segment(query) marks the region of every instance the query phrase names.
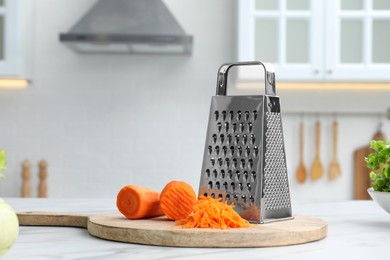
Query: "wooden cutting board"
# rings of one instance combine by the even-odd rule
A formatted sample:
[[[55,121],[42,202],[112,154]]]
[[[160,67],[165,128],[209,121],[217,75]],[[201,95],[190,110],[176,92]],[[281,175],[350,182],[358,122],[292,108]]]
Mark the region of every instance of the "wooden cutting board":
[[[374,151],[368,145],[363,147],[356,149],[353,154],[354,160],[354,199],[359,200],[371,200],[371,198],[367,191],[367,189],[371,187],[372,182],[369,176],[370,170],[366,165],[365,159],[370,153]],[[379,130],[373,135],[372,140],[386,140],[386,136]]]
[[[174,221],[169,220],[165,217],[137,220],[129,220],[119,213],[113,213],[94,215],[86,215],[61,213],[39,212],[27,212],[23,213],[18,213],[19,222],[21,226],[65,226],[86,228],[89,233],[93,236],[109,240],[141,244],[163,246],[188,247],[218,247],[226,248],[249,247],[258,247],[279,246],[300,244],[319,240],[327,237],[327,223],[321,219],[300,215],[295,215],[294,219],[258,225],[254,224],[249,228],[242,228],[222,230],[212,229],[185,228],[175,225]]]
[[[368,146],[364,147],[362,147],[354,151],[354,187],[354,199],[359,200],[371,200],[371,198],[367,191],[368,188],[371,187],[371,180],[369,176],[370,170],[366,167],[365,156],[366,158],[370,152],[371,154],[372,150]]]

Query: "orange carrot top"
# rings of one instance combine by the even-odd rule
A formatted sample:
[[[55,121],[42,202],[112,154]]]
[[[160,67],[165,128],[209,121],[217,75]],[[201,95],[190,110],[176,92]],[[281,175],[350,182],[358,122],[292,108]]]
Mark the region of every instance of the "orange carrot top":
[[[228,205],[224,203],[219,199],[215,199],[208,196],[207,197],[200,195],[198,200],[194,206],[193,211],[189,216],[184,219],[178,220],[177,223],[182,226],[188,228],[215,228],[222,229],[233,228],[248,227],[250,226],[249,222],[239,216],[239,214],[234,210],[232,205]]]

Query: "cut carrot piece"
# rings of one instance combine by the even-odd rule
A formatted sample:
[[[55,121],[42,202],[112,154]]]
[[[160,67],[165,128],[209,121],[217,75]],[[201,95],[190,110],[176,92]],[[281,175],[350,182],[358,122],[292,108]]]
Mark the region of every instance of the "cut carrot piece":
[[[116,202],[118,210],[127,218],[132,219],[149,218],[164,215],[160,207],[160,200],[159,202],[160,193],[156,191],[140,186],[130,185],[122,187],[117,196],[117,200]]]
[[[193,212],[186,218],[177,221],[177,224],[181,225],[187,228],[216,228],[220,229],[235,228],[248,227],[250,226],[249,222],[239,216],[239,214],[233,209],[233,205],[228,205],[220,200],[222,199],[216,199],[208,197],[201,195],[198,200],[194,206]]]
[[[170,181],[164,188],[161,193],[160,198],[160,205],[162,210],[167,217],[173,220],[177,220],[185,218],[192,212],[194,204],[196,203],[196,194],[192,186],[185,182],[181,181]]]

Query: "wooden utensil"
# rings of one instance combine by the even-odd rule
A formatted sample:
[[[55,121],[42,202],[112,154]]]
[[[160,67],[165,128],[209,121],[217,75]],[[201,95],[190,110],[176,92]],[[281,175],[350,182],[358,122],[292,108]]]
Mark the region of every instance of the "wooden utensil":
[[[353,154],[354,160],[354,199],[359,200],[371,200],[371,198],[367,191],[367,190],[371,185],[371,180],[369,176],[370,171],[366,166],[365,157],[367,157],[371,150],[368,145],[355,150]]]
[[[46,198],[47,196],[47,174],[48,176],[47,169],[48,165],[46,161],[45,160],[41,160],[38,165],[39,167],[39,171],[38,175],[39,179],[38,190],[38,197],[42,198]]]
[[[22,163],[22,171],[21,176],[22,178],[21,195],[22,198],[30,198],[31,196],[31,184],[30,180],[31,176],[31,164],[28,160],[24,160]]]
[[[175,222],[163,217],[149,219],[133,220],[126,219],[119,213],[112,213],[96,215],[86,215],[62,213],[38,212],[27,212],[23,213],[18,213],[19,223],[23,226],[66,226],[86,228],[89,233],[93,236],[109,240],[150,245],[184,247],[223,247],[225,248],[278,246],[300,244],[322,239],[327,236],[327,222],[316,218],[300,215],[296,215],[294,219],[286,221],[279,221],[260,225],[254,224],[248,228],[227,229],[187,228],[183,228],[175,224]]]
[[[300,125],[300,159],[296,174],[296,178],[299,183],[303,183],[306,181],[307,173],[306,166],[305,168],[304,161],[304,126],[303,121]]]
[[[321,128],[320,123],[318,120],[315,125],[315,140],[316,142],[315,146],[316,150],[315,158],[312,165],[311,170],[311,176],[312,180],[318,180],[323,174],[323,166],[320,159],[320,140]]]
[[[328,178],[331,180],[335,180],[336,178],[341,176],[341,167],[338,160],[337,155],[338,134],[338,124],[336,120],[335,120],[332,125],[333,135],[333,158],[331,162],[329,167]]]

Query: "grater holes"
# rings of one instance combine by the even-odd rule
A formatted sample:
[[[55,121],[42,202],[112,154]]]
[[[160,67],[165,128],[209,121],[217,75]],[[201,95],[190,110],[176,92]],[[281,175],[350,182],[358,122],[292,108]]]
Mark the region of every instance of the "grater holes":
[[[253,121],[256,121],[258,116],[258,114],[256,110],[252,112]]]
[[[225,192],[228,188],[228,184],[225,180],[225,182],[223,182],[223,186],[225,190]]]
[[[240,183],[238,185],[240,191],[243,191],[243,185],[244,184]]]
[[[239,170],[238,169],[235,173],[235,179],[237,182],[240,178],[241,174]]]
[[[266,112],[266,116],[267,130],[265,134],[266,139],[265,154],[264,180],[266,184],[264,190],[265,210],[274,210],[284,208],[290,208],[291,206],[289,191],[288,187],[287,172],[284,152],[283,137],[281,126],[281,118],[279,113]]]
[[[240,123],[238,128],[240,133],[243,133],[245,129],[245,124],[241,122],[242,123]]]
[[[210,196],[210,197],[215,198],[215,193],[211,193]]]
[[[257,178],[257,173],[254,171],[252,171],[251,174],[251,182],[255,182]]]
[[[217,134],[213,134],[212,137],[212,143],[215,144],[216,144],[217,140]]]
[[[217,124],[217,129],[218,133],[220,133],[222,129],[222,124],[223,123],[219,122]]]
[[[248,162],[248,168],[251,169],[252,169],[254,164],[253,159],[249,159]]]
[[[217,163],[219,167],[222,167],[223,161],[223,159],[222,158],[218,158],[218,162]]]
[[[234,144],[237,145],[240,141],[240,135],[238,134],[235,135]]]
[[[233,178],[233,171],[232,170],[228,170],[228,176],[229,180],[232,180]]]
[[[209,145],[207,151],[208,151],[208,155],[211,155],[212,153],[212,147],[213,146]]]
[[[232,124],[232,131],[235,133],[237,130],[237,124],[238,123],[234,122]]]
[[[248,123],[248,128],[247,129],[250,134],[253,130],[253,123],[251,122]]]
[[[251,195],[249,198],[250,203],[254,203],[254,201],[255,201],[253,196]]]
[[[218,175],[218,171],[217,170],[213,170],[213,175],[214,179],[217,179]]]
[[[228,132],[229,130],[229,123],[227,122],[224,123],[225,132]]]
[[[230,159],[229,158],[225,158],[225,167],[228,168],[230,167]]]
[[[203,192],[203,196],[206,196],[207,198],[208,194],[206,191],[204,194]]]
[[[248,175],[249,176],[247,171],[244,171],[243,174],[243,180],[245,183],[248,179]]]
[[[259,141],[255,136],[255,129],[258,112],[252,109],[219,109],[214,110],[212,116],[214,117],[213,124],[214,128],[209,142],[206,146],[206,153],[210,162],[210,166],[206,165],[204,185],[210,189],[207,193],[210,197],[218,198],[243,207],[249,206],[252,198],[253,202],[255,197],[252,193],[257,190],[257,171],[254,167],[254,163],[257,163],[260,153],[258,145],[254,143]]]
[[[244,169],[246,164],[246,160],[242,158],[240,161],[240,165],[241,169]]]
[[[235,147],[233,146],[231,146],[230,149],[230,155],[233,156],[235,151]]]
[[[237,204],[238,200],[238,196],[239,195],[235,194],[233,196],[233,203],[236,204]]]
[[[248,145],[245,149],[245,156],[248,157],[250,156],[250,152],[251,150],[249,146]]]
[[[254,134],[251,134],[250,137],[250,142],[253,146],[254,144],[256,139]]]
[[[210,158],[210,166],[213,167],[214,167],[215,163],[215,158],[211,157],[213,158]]]
[[[225,110],[223,110],[221,114],[223,122],[224,120],[225,122],[227,114]]]
[[[241,146],[237,146],[237,156],[239,156],[239,158],[242,154],[242,147]]]
[[[221,170],[220,173],[222,179],[225,179],[225,174],[226,176],[225,171],[226,170]]]
[[[244,113],[244,117],[245,121],[248,121],[250,116],[250,115],[249,111],[245,111]]]
[[[226,140],[228,145],[230,145],[232,141],[232,135],[230,134],[227,135],[227,140]]]
[[[237,113],[236,117],[237,121],[240,121],[242,116],[242,113],[239,109],[239,111],[237,111]]]
[[[220,134],[220,144],[223,144],[225,139],[225,138],[224,134]]]
[[[229,119],[230,121],[234,120],[234,112],[233,111],[229,111]]]
[[[237,158],[233,158],[232,161],[232,166],[233,168],[237,168],[238,162],[237,163]]]
[[[242,142],[245,146],[247,144],[248,140],[248,136],[245,134],[243,136]]]
[[[222,148],[222,155],[225,156],[227,155],[227,148],[228,147],[224,146]]]
[[[219,146],[215,146],[214,152],[215,150],[215,155],[217,155],[218,156],[220,151],[220,147]],[[209,147],[210,149],[210,146]],[[211,153],[211,152],[210,151],[210,153]]]
[[[247,201],[246,196],[247,195],[242,195],[241,198],[241,206],[244,207],[245,207],[246,203],[246,199]]]
[[[223,199],[223,195],[222,194],[218,194],[218,199],[222,201]]]

